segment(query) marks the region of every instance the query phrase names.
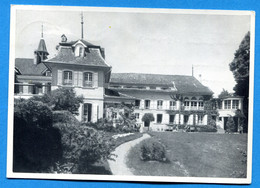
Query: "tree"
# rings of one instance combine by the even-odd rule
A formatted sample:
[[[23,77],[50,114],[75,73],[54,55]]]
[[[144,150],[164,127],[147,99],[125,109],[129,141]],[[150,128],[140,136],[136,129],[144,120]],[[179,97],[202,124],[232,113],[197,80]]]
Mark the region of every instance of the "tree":
[[[145,113],[143,117],[142,116],[142,121],[148,124],[148,128],[149,130],[150,122],[151,122],[155,120],[155,119],[152,113]]]
[[[229,64],[230,68],[230,69],[233,73],[236,83],[235,87],[233,88],[235,92],[236,95],[242,96],[244,97],[243,104],[243,110],[247,121],[248,117],[248,106],[249,86],[249,71],[250,63],[249,65],[250,57],[250,32],[248,32],[242,41],[239,46],[239,49],[235,52],[233,61]]]
[[[218,95],[218,98],[222,98],[231,96],[231,95],[228,91],[223,88],[222,92]]]
[[[60,159],[62,155],[61,136],[60,131],[52,126],[52,111],[47,105],[42,103],[43,102],[21,99],[23,100],[15,100],[14,111],[14,125],[13,164],[13,170],[16,172],[47,172],[49,168],[53,165]]]
[[[226,124],[226,130],[228,133],[232,132],[236,132],[236,128],[235,123],[233,117],[230,116],[228,119],[227,123]]]
[[[76,94],[74,90],[70,88],[59,88],[53,91],[52,91],[50,95],[45,94],[44,96],[40,97],[34,97],[33,100],[40,101],[41,101],[44,103],[46,103],[51,106],[52,110],[56,111],[57,110],[66,110],[72,113],[73,114],[78,115],[78,109],[80,105],[80,103],[83,103],[83,97],[81,96],[76,96]]]

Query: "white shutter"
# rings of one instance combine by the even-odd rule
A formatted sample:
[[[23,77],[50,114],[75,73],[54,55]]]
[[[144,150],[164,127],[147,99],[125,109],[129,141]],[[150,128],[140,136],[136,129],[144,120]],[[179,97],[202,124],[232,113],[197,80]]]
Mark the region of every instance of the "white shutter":
[[[74,86],[78,86],[78,72],[76,71],[74,71]]]
[[[57,85],[62,85],[62,71],[60,70],[58,70],[57,77]]]
[[[180,124],[184,124],[184,115],[182,113],[180,116]]]
[[[92,106],[92,122],[97,122],[97,107],[98,105],[94,103]]]
[[[203,125],[207,125],[207,123],[208,115],[204,115],[203,120]]]
[[[197,126],[198,122],[198,115],[195,115],[195,123]]]
[[[140,108],[143,109],[144,109],[144,100],[141,100],[140,103]]]
[[[93,79],[94,77],[93,82],[93,86],[97,88],[98,86],[98,72],[94,72],[96,73],[93,73]]]
[[[78,72],[78,86],[82,87],[83,85],[83,73],[82,72]]]
[[[29,90],[29,86],[27,85],[23,85],[23,92],[24,94],[28,94]],[[27,83],[22,83],[25,84],[29,84]]]
[[[163,109],[168,110],[169,108],[169,101],[163,101]]]

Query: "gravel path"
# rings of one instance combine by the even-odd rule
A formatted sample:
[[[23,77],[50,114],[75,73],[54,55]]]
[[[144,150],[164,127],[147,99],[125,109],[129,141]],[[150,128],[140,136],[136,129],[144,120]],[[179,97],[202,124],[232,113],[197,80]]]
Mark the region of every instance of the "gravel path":
[[[108,161],[111,171],[113,175],[133,175],[130,169],[127,167],[126,162],[126,158],[128,153],[130,149],[140,142],[145,139],[150,138],[150,135],[146,134],[143,135],[143,136],[137,139],[124,143],[117,147],[113,153],[113,154],[117,155],[114,157],[115,161],[111,160]]]

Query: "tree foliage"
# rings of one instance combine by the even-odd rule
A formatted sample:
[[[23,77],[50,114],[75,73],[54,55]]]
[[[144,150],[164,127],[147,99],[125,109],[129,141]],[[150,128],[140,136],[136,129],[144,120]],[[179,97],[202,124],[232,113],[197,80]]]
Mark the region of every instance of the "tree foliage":
[[[53,127],[52,126],[52,111],[47,105],[42,103],[42,102],[30,100],[16,100],[14,107],[14,132],[13,163],[13,167],[14,171],[19,172],[47,172],[49,168],[53,165],[60,159],[62,154],[61,143],[61,136],[59,130]]]
[[[222,92],[218,95],[218,98],[222,98],[231,96],[231,95],[228,91],[223,88]]]
[[[243,39],[239,46],[238,50],[235,52],[233,61],[229,64],[230,68],[230,69],[233,73],[236,83],[234,90],[236,95],[242,96],[244,97],[243,104],[243,110],[247,120],[248,116],[248,106],[249,86],[249,77],[250,57],[250,32],[248,32]]]
[[[155,120],[155,119],[152,113],[145,113],[143,117],[142,116],[142,121],[145,122],[149,123]]]
[[[233,117],[230,116],[228,119],[227,123],[226,124],[226,131],[229,132],[236,132],[236,128],[235,123]]]
[[[79,96],[76,96],[76,95],[75,91],[71,88],[64,88],[62,87],[52,91],[50,95],[46,95],[39,97],[34,97],[33,100],[36,100],[41,101],[44,103],[46,103],[51,106],[52,110],[56,111],[57,110],[66,110],[72,113],[77,115],[79,114],[78,111],[80,104],[81,103],[83,103],[83,97]]]

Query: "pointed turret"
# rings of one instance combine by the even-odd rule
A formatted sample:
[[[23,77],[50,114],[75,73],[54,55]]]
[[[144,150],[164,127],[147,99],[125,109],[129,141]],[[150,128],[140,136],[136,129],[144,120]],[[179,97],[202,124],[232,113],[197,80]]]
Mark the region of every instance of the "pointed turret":
[[[34,63],[37,64],[41,63],[41,61],[47,59],[47,57],[49,54],[47,50],[46,43],[45,45],[45,40],[43,38],[43,27],[42,25],[42,30],[41,37],[38,47],[38,49],[34,51],[35,59],[34,58]]]

